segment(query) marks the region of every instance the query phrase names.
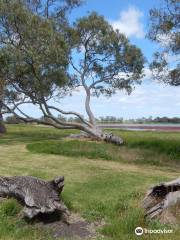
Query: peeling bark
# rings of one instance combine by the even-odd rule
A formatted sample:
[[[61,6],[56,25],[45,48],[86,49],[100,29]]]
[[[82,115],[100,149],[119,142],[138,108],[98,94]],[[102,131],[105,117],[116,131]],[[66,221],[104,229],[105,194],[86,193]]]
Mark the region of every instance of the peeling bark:
[[[151,219],[158,219],[163,223],[174,223],[178,221],[177,218],[178,214],[180,214],[180,178],[173,181],[160,184],[153,187],[148,191],[143,201],[142,205],[145,210],[145,216]]]
[[[34,177],[28,176],[16,176],[14,177],[0,177],[0,197],[12,197],[20,201],[24,205],[23,214],[27,218],[31,219],[35,217],[40,214],[58,213],[62,215],[64,219],[67,219],[68,214],[69,215],[67,207],[64,204],[59,198],[64,186],[64,177],[58,177],[51,181],[45,181]]]

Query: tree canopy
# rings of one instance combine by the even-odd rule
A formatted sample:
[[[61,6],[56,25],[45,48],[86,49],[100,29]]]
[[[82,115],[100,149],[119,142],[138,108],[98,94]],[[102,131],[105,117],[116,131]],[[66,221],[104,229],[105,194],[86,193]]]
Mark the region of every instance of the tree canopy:
[[[91,109],[90,104],[91,95],[99,96],[103,94],[110,96],[118,90],[125,89],[129,94],[133,89],[134,85],[141,82],[143,74],[144,57],[140,49],[130,43],[128,39],[122,34],[118,30],[114,30],[112,26],[101,16],[96,13],[92,13],[87,16],[77,20],[73,26],[69,23],[67,15],[68,11],[80,4],[80,1],[22,1],[14,0],[0,2],[0,25],[1,31],[0,35],[1,49],[4,59],[5,71],[2,77],[8,84],[8,88],[16,97],[9,104],[5,103],[3,105],[6,110],[15,114],[15,116],[30,122],[39,122],[59,128],[75,128],[86,132],[98,138],[105,138],[102,132],[97,126],[95,117]],[[81,114],[74,111],[67,111],[56,106],[58,104],[50,105],[50,100],[59,100],[68,93],[80,87],[86,92],[85,108],[89,119],[85,119]],[[43,115],[43,120],[33,118],[22,111],[20,106],[28,103],[33,104],[39,108]],[[72,115],[79,118],[79,122],[66,122],[56,116],[58,114]]]
[[[179,0],[163,0],[160,8],[154,8],[150,10],[150,26],[148,36],[152,41],[159,43],[161,50],[154,54],[154,59],[150,66],[153,72],[153,76],[157,79],[166,83],[176,86],[180,86],[180,66],[179,62],[180,58],[180,15],[180,5]]]
[[[140,82],[141,77],[143,76],[142,71],[144,62],[144,58],[140,49],[135,46],[130,44],[127,38],[117,30],[114,30],[110,24],[101,16],[96,13],[91,13],[90,15],[77,20],[74,26],[74,31],[76,38],[75,50],[77,51],[71,55],[70,62],[77,80],[75,85],[83,87],[86,93],[86,109],[91,122],[95,122],[95,119],[90,109],[89,103],[91,94],[98,96],[103,95],[110,96],[118,90],[122,90],[125,89],[129,94],[132,90],[134,85]]]

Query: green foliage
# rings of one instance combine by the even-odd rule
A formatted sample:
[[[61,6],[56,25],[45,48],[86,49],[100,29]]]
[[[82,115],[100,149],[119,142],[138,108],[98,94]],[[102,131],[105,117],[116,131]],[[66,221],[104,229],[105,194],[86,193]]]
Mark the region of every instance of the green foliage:
[[[37,102],[41,102],[46,98],[51,96],[54,92],[55,87],[65,92],[65,86],[69,85],[69,81],[67,72],[69,48],[65,34],[57,23],[57,19],[55,17],[43,17],[40,7],[45,6],[39,2],[36,10],[35,5],[36,3],[29,3],[32,1],[1,1],[0,6],[0,16],[1,38],[4,47],[3,52],[4,57],[8,55],[8,62],[6,65],[6,71],[3,76],[3,79],[7,79],[11,87],[11,90],[17,93],[22,93],[29,97],[33,103]],[[54,11],[48,9],[53,16]],[[72,1],[68,2],[73,5]],[[16,88],[12,87],[16,84]],[[58,8],[54,9],[55,12]]]
[[[83,84],[82,79],[78,75],[83,76],[83,80],[87,86],[88,84],[90,89],[92,89],[94,94],[99,96],[101,94],[111,95],[118,89],[124,89],[131,93],[132,88],[135,83],[140,83],[139,79],[142,77],[142,72],[144,61],[145,61],[142,53],[140,49],[135,46],[130,44],[128,40],[124,35],[119,32],[114,30],[110,24],[103,17],[94,12],[89,15],[76,21],[74,28],[74,33],[76,45],[75,45],[77,54],[75,55],[79,62],[77,66],[72,65],[77,76],[78,84]],[[75,62],[72,57],[72,62]]]
[[[171,85],[178,86],[180,85],[180,72],[179,59],[178,59],[180,51],[180,34],[179,15],[180,9],[179,0],[163,0],[159,8],[154,8],[150,10],[150,15],[149,28],[148,37],[153,41],[160,43],[160,51],[155,53],[153,62],[150,65],[151,70],[152,68],[154,78],[162,81]]]
[[[49,20],[40,18],[40,17],[33,14],[21,4],[12,2],[11,4],[0,4],[0,23],[2,27],[2,37],[7,41],[11,39],[12,44],[7,45],[7,49],[9,57],[9,74],[14,81],[18,81],[19,87],[32,94],[35,94],[41,97],[43,92],[45,97],[48,94],[52,87],[54,80],[58,86],[62,86],[64,83],[65,75],[65,71],[67,63],[67,56],[68,50],[62,34],[54,31],[54,23]],[[9,28],[10,33],[7,35],[7,26],[11,26]]]
[[[129,40],[122,34],[118,30],[114,30],[112,26],[101,16],[94,12],[76,21],[72,27],[68,21],[67,12],[82,2],[80,0],[48,1],[21,1],[17,0],[9,1],[4,0],[0,2],[0,24],[1,32],[0,37],[1,49],[3,48],[3,58],[8,60],[3,62],[0,55],[0,65],[1,61],[6,70],[2,75],[3,80],[6,79],[12,96],[16,96],[15,102],[9,106],[13,107],[10,110],[8,103],[4,104],[7,111],[14,114],[20,118],[29,122],[40,122],[39,120],[27,115],[25,110],[18,109],[18,105],[29,104],[33,104],[39,108],[44,118],[43,123],[59,128],[73,128],[83,130],[90,133],[94,132],[95,118],[90,108],[90,98],[92,94],[99,96],[100,94],[111,95],[115,93],[117,89],[125,89],[129,94],[133,89],[135,84],[141,84],[140,80],[143,76],[143,67],[145,60],[143,55],[140,49],[134,45],[130,44]],[[50,99],[56,100],[66,95],[74,89],[83,86],[86,93],[86,111],[92,126],[77,113],[68,113],[48,104]],[[60,121],[53,112],[74,115],[80,120],[80,123],[68,122],[70,123]],[[78,66],[74,65],[78,62]]]

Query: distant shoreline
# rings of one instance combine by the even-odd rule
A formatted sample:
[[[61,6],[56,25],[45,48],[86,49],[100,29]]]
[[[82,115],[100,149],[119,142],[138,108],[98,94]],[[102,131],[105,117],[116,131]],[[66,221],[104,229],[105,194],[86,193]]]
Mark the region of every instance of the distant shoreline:
[[[174,124],[166,123],[162,124],[158,123],[140,124],[115,124],[109,123],[111,124],[107,124],[103,123],[105,124],[98,124],[101,128],[105,128],[120,129],[130,130],[141,131],[172,131],[176,131],[180,132],[180,124]]]
[[[180,124],[174,124],[166,123],[162,124],[158,123],[154,124],[127,124],[109,123],[103,124],[98,123],[98,125],[100,128],[107,129],[120,129],[124,130],[139,131],[151,131],[168,132],[180,132]],[[53,128],[53,126],[49,126],[47,125],[27,123],[28,125],[32,125],[36,127],[38,127]],[[15,124],[6,124],[9,125],[17,125]]]

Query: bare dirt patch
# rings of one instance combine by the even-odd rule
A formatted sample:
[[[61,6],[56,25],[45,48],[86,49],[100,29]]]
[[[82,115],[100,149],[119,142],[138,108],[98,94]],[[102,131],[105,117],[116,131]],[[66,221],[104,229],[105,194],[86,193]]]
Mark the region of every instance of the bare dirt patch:
[[[103,222],[98,222],[90,223],[84,219],[78,214],[72,213],[69,219],[68,223],[62,221],[62,219],[58,219],[54,220],[51,222],[49,217],[46,219],[44,219],[39,222],[34,225],[36,225],[42,229],[45,230],[49,231],[54,238],[57,239],[61,238],[66,239],[70,239],[74,240],[79,239],[77,240],[95,239],[98,237],[103,237],[96,231],[99,227],[103,226]]]

